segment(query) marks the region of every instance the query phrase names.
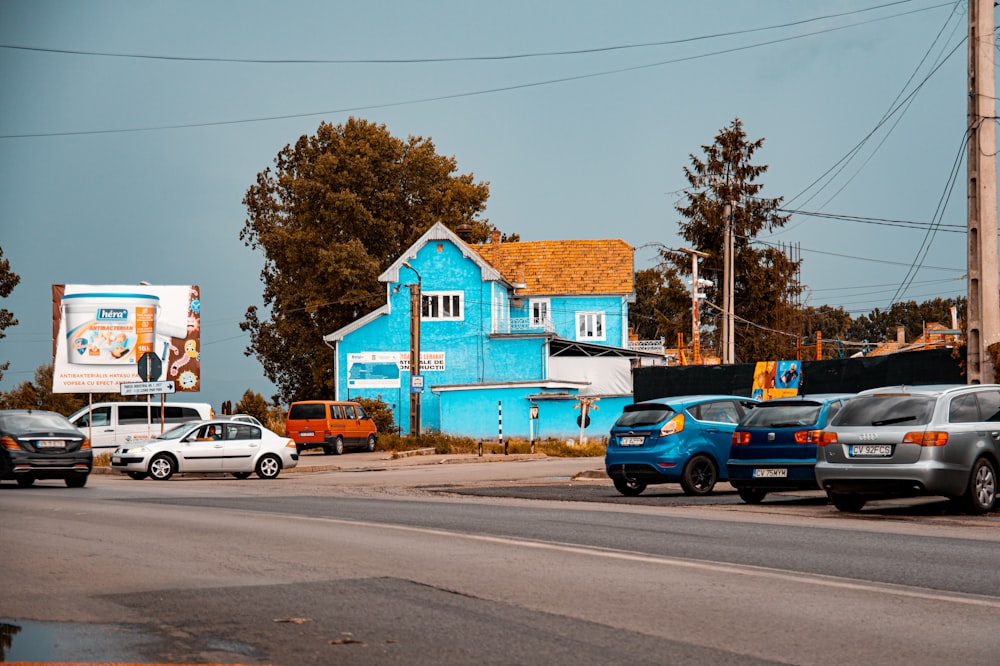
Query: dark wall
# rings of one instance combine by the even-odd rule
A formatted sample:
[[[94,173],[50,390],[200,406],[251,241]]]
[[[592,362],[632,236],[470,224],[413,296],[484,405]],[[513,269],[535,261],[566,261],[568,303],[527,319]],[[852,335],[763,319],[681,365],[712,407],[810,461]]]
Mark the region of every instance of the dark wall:
[[[872,357],[839,359],[819,361],[803,361],[799,393],[823,393],[856,392],[865,389],[891,385],[962,384],[966,383],[961,364],[964,360],[964,347],[959,358],[952,358],[953,349],[943,349],[901,353]],[[693,394],[722,394],[750,396],[756,364],[744,364],[705,366],[644,367],[633,369],[633,391],[635,402],[663,397]]]

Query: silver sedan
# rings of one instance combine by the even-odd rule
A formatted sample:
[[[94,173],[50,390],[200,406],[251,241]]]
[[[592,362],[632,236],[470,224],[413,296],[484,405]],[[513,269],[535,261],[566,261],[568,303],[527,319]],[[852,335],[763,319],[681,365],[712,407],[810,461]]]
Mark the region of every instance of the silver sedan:
[[[182,424],[153,439],[137,441],[121,446],[112,454],[111,467],[129,475],[133,479],[141,480],[148,476],[158,480],[167,480],[177,473],[230,473],[237,478],[244,479],[255,473],[262,479],[275,479],[283,469],[289,469],[297,466],[298,456],[294,441],[260,426],[223,418]]]

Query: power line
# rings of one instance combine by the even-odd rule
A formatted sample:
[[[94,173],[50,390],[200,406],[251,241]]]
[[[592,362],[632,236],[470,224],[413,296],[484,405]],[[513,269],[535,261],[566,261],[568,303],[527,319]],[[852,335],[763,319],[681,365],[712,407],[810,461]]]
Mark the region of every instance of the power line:
[[[277,59],[187,56],[178,56],[84,50],[31,46],[12,44],[0,44],[0,48],[33,52],[100,57],[190,62],[253,64],[415,64],[461,62],[496,61],[588,54],[675,45],[774,30],[874,11],[908,3],[914,0],[896,0],[896,1],[857,10],[848,11],[762,27],[730,31],[677,39],[567,50],[533,52],[487,56],[430,57],[398,58],[281,58]],[[943,3],[894,15],[890,18],[936,9],[951,3]],[[877,18],[857,25],[885,19]]]
[[[944,3],[928,7],[869,20],[781,38],[689,56],[679,57],[662,61],[602,71],[493,88],[392,102],[355,106],[329,110],[247,118],[233,120],[211,121],[128,128],[11,134],[0,135],[0,139],[33,138],[130,133],[223,126],[333,115],[458,99],[539,87],[649,69],[769,46],[834,32],[939,8],[952,3]]]

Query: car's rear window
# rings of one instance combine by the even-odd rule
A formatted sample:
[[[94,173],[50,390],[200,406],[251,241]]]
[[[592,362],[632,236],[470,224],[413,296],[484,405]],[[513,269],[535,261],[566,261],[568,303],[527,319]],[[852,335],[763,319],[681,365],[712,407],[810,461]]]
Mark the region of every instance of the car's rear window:
[[[307,403],[305,404],[293,404],[290,409],[288,419],[292,420],[309,419],[326,419],[326,405],[322,403]]]
[[[73,431],[77,429],[62,415],[49,412],[34,412],[30,414],[7,414],[0,416],[0,428],[9,432],[30,432],[42,430],[50,430]]]
[[[769,404],[765,402],[748,412],[741,422],[740,426],[778,428],[787,427],[811,426],[817,423],[822,408],[821,404],[811,403],[789,404]]]
[[[878,395],[860,396],[848,401],[831,422],[831,426],[871,426],[876,427],[898,425],[925,425],[931,421],[936,400],[934,396],[897,394],[899,395]]]
[[[624,426],[628,427],[641,426],[649,426],[654,425],[668,418],[674,414],[674,411],[665,406],[645,406],[641,407],[633,406],[628,406],[615,423],[616,426]]]

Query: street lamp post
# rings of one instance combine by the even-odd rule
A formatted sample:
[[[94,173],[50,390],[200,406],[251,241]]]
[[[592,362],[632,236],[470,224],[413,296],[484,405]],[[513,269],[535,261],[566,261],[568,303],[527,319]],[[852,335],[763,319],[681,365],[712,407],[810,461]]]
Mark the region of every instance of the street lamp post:
[[[692,343],[693,347],[692,360],[694,365],[701,365],[700,352],[700,331],[699,298],[698,259],[711,256],[707,253],[688,248],[682,247],[680,251],[690,254],[692,259],[692,277],[691,281],[692,289]]]
[[[421,434],[421,394],[423,387],[420,372],[419,358],[420,354],[420,344],[421,298],[422,280],[419,272],[408,263],[403,261],[402,266],[411,270],[417,276],[417,283],[407,285],[410,290],[410,307],[411,311],[410,326],[410,433],[418,438]]]

